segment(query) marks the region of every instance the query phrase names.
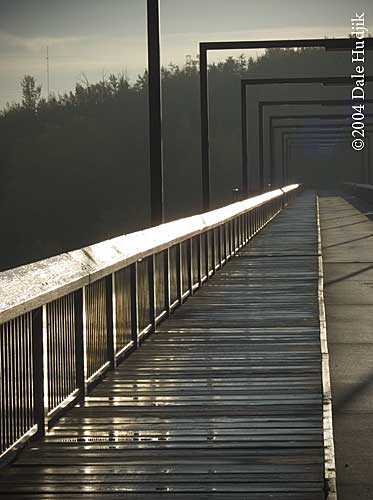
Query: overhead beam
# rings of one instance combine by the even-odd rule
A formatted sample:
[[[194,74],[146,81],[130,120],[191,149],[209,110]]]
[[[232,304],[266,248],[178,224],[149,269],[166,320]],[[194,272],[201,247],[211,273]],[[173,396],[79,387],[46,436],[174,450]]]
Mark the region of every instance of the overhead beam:
[[[200,77],[201,115],[201,143],[202,165],[202,184],[203,204],[204,210],[209,210],[211,202],[210,156],[209,147],[209,113],[208,90],[208,51],[233,50],[260,49],[279,48],[288,48],[317,47],[332,51],[337,50],[352,50],[356,41],[352,38],[343,38],[329,39],[325,38],[323,39],[301,39],[289,40],[233,41],[200,42]],[[367,38],[365,41],[365,50],[373,49],[373,39]]]

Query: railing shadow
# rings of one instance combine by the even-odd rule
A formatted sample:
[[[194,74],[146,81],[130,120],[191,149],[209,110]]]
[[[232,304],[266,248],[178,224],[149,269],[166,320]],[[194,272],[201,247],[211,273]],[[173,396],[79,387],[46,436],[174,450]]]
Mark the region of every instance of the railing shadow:
[[[365,272],[370,270],[373,269],[373,264],[369,266],[364,268],[364,269],[350,273],[340,278],[337,278],[337,279],[324,282],[324,286],[325,288],[336,283],[344,281],[348,279],[359,275],[364,273]]]

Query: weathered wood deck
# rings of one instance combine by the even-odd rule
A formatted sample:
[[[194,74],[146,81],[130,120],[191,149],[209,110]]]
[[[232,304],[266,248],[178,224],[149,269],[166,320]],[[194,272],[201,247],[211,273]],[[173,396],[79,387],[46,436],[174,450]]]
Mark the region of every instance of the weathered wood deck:
[[[203,287],[157,329],[157,333],[152,336],[114,372],[110,373],[83,403],[71,410],[52,430],[43,441],[29,445],[13,465],[0,472],[0,496],[14,500],[34,498],[51,500],[106,499],[146,500],[164,498],[171,500],[254,500],[274,499],[323,500],[322,389],[317,291],[318,281],[316,203],[313,193],[303,193]]]

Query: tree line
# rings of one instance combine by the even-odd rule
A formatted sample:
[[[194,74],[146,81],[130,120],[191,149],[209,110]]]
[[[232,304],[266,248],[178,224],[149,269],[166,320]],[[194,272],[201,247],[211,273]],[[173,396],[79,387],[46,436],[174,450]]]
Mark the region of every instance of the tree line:
[[[8,104],[0,113],[0,213],[2,233],[0,268],[5,269],[149,226],[148,79],[146,70],[133,84],[122,74],[111,74],[96,83],[83,78],[72,91],[43,98],[41,87],[32,75],[25,75],[21,83],[22,102]],[[271,49],[264,52],[255,59],[244,55],[209,65],[209,90],[211,125],[211,153],[214,206],[219,206],[231,201],[231,188],[240,183],[240,101],[239,82],[240,78],[275,76],[303,76],[347,74],[349,61],[345,54],[325,54],[324,50],[308,48],[296,50]],[[197,63],[182,66],[170,65],[162,69],[163,121],[166,216],[169,220],[199,212],[201,208],[201,189],[199,71]]]

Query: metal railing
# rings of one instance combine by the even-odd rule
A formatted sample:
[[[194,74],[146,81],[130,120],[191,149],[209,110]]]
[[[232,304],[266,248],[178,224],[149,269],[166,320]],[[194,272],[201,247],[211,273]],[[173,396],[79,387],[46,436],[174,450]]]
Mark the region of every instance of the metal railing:
[[[153,331],[157,324],[207,280],[280,211],[301,187],[297,184],[264,194],[212,211],[109,240],[75,251],[0,273],[0,405],[1,423],[0,458],[34,435],[41,436],[68,407],[84,397],[89,389],[108,369],[112,369],[132,350],[138,347],[144,336]]]

